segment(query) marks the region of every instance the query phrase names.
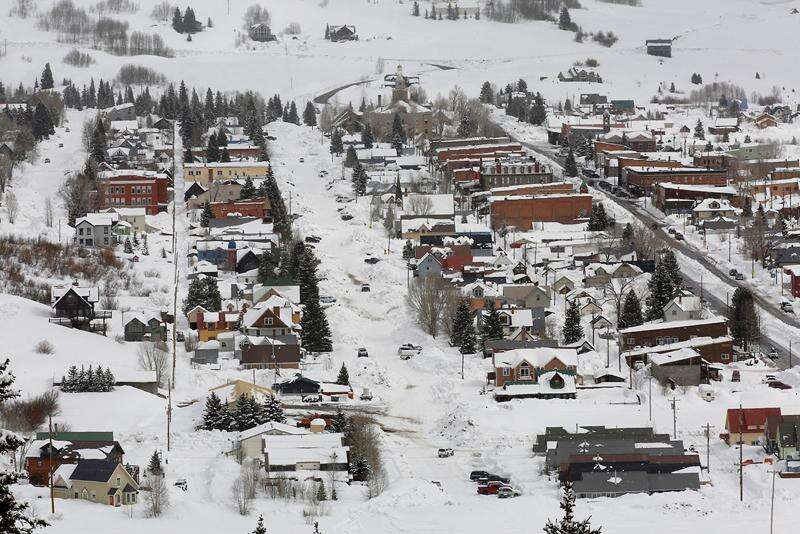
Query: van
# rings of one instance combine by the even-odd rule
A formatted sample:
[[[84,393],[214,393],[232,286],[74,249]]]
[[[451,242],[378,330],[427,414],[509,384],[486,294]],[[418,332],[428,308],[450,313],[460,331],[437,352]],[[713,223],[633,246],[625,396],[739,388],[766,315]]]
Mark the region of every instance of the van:
[[[740,382],[740,371],[738,370],[733,370],[732,372],[731,381],[734,382]]]
[[[714,401],[715,397],[715,392],[712,386],[708,384],[699,384],[699,393],[702,399],[708,402]]]

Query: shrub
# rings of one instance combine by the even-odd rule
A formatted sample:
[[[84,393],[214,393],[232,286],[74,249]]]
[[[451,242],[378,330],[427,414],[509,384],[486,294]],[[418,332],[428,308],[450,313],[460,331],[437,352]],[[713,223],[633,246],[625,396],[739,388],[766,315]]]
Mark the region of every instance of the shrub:
[[[95,62],[90,54],[81,52],[76,49],[74,49],[68,53],[64,56],[63,61],[66,64],[78,67],[87,67]]]
[[[120,85],[160,85],[166,83],[166,78],[163,74],[159,73],[154,70],[144,66],[132,64],[122,65],[117,75],[116,80]]]
[[[614,33],[610,31],[606,33],[600,31],[592,35],[592,40],[606,47],[610,47],[614,45],[618,41],[618,37]]]
[[[139,7],[138,3],[128,0],[102,0],[94,6],[94,10],[99,13],[103,13],[107,12],[112,13],[135,13],[138,11]]]
[[[593,58],[587,58],[584,63],[586,67],[588,67],[595,68],[599,66],[599,63],[597,59]]]
[[[54,354],[54,348],[52,344],[47,340],[41,340],[35,347],[35,351],[39,354]]]

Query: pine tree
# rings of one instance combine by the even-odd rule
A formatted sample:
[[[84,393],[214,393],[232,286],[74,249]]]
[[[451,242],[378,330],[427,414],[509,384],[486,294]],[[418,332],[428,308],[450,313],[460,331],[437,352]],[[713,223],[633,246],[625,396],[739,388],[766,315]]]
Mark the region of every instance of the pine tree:
[[[571,344],[576,342],[583,338],[584,332],[580,320],[580,312],[577,303],[574,299],[569,305],[566,311],[565,320],[562,331],[562,335],[564,339],[564,344]]]
[[[353,189],[356,196],[360,196],[366,194],[367,175],[365,170],[359,161],[356,160],[355,166],[354,166],[352,174],[352,179]]]
[[[404,144],[407,140],[407,139],[402,119],[398,113],[395,113],[393,117],[393,121],[391,130],[389,138],[392,143],[394,143],[396,139],[400,139],[401,144]]]
[[[494,92],[489,81],[486,81],[482,84],[480,92],[479,99],[482,103],[489,104],[494,103]]]
[[[298,125],[300,124],[300,120],[295,102],[293,100],[290,104],[288,114],[287,116],[288,120],[287,122]]]
[[[486,341],[501,339],[503,338],[503,328],[494,301],[490,300],[488,303],[488,313],[484,313],[484,317],[481,329],[481,343],[485,346]]]
[[[242,187],[240,191],[240,199],[248,199],[252,198],[256,196],[256,190],[254,186],[252,178],[248,175],[245,180],[245,182]]]
[[[204,306],[206,298],[205,284],[203,281],[202,277],[197,277],[192,280],[189,287],[187,297],[185,301],[183,310],[185,314],[197,306]]]
[[[663,319],[663,308],[673,297],[675,292],[675,288],[672,282],[671,274],[667,269],[663,261],[658,263],[648,283],[649,295],[647,299],[647,304],[648,308],[646,318],[649,321]]]
[[[324,482],[320,479],[316,494],[316,500],[321,502],[327,500],[327,497],[325,489]]]
[[[147,469],[149,473],[158,476],[162,476],[164,473],[160,457],[157,451],[154,451],[152,455]]]
[[[265,250],[258,256],[259,264],[258,262],[257,281],[261,284],[267,284],[269,280],[273,279],[275,276],[276,261],[272,251]]]
[[[183,33],[184,31],[183,18],[179,9],[176,7],[173,13],[172,24],[173,29],[178,33]]]
[[[235,405],[231,414],[232,418],[232,426],[231,430],[240,432],[252,428],[258,424],[260,408],[254,398],[248,394],[242,394],[237,399]]]
[[[39,140],[47,138],[55,132],[51,116],[46,106],[41,103],[37,103],[34,111],[32,128],[34,139]]]
[[[273,395],[269,395],[266,400],[263,407],[265,418],[264,422],[274,422],[283,423],[287,420],[283,409],[279,401]]]
[[[308,352],[328,352],[332,351],[331,333],[325,313],[320,306],[318,297],[309,299],[305,304],[301,324],[301,337],[302,345]]]
[[[672,283],[673,289],[680,289],[683,285],[683,278],[676,258],[672,250],[668,250],[662,255],[661,262]]]
[[[590,525],[590,519],[578,522],[575,521],[574,517],[575,495],[574,497],[572,482],[566,481],[563,487],[564,494],[560,503],[560,508],[564,511],[564,516],[558,523],[548,520],[544,528],[544,534],[601,534],[601,528],[594,529]]]
[[[53,89],[54,85],[53,75],[51,69],[49,61],[45,66],[41,76],[41,81],[40,86],[42,90]]]
[[[133,253],[133,249],[130,238],[126,237],[124,244],[124,252],[127,254],[131,254]]]
[[[641,306],[639,299],[634,291],[630,290],[626,296],[620,316],[618,318],[618,329],[641,325],[644,321]]]
[[[458,304],[453,319],[450,342],[452,346],[460,347],[462,343],[462,339],[467,328],[472,323],[470,310],[468,302],[465,300],[461,300]]]
[[[206,162],[215,162],[219,161],[220,156],[220,152],[216,136],[213,132],[209,137],[207,146],[206,151]]]
[[[344,363],[343,363],[340,369],[337,379],[336,383],[340,385],[349,385],[349,374],[347,369]]]
[[[471,321],[469,321],[464,329],[462,333],[461,340],[459,346],[461,354],[474,354],[477,350],[477,337]]]
[[[568,154],[565,161],[564,168],[564,174],[568,177],[575,177],[578,175],[578,171],[577,166],[572,148],[570,147]]]
[[[559,17],[559,22],[558,24],[560,29],[565,30],[572,30],[574,26],[572,21],[568,10],[566,6],[562,6]]]
[[[204,204],[200,219],[200,225],[205,228],[209,227],[211,219],[215,218],[214,217],[211,207],[210,203],[207,199]]]
[[[258,519],[256,529],[251,533],[254,534],[267,534],[267,531],[264,525],[263,515],[260,514]]]
[[[341,130],[337,129],[331,134],[331,139],[330,152],[333,154],[340,155],[344,150],[342,139],[342,135]]]
[[[204,301],[203,306],[206,310],[215,312],[221,310],[221,296],[216,278],[212,277],[204,277],[203,279]]]
[[[606,229],[608,225],[608,222],[603,203],[595,203],[592,207],[588,224],[588,231],[602,231]]]
[[[358,163],[358,159],[357,154],[353,145],[349,145],[346,151],[345,159],[343,163],[344,166],[350,168],[354,167]]]
[[[368,122],[362,131],[361,136],[361,141],[365,148],[370,149],[368,148],[373,148],[374,142],[374,137],[371,126]]]
[[[414,256],[414,248],[412,242],[409,240],[407,240],[404,246],[402,256],[404,260],[411,260]]]
[[[317,125],[316,111],[311,101],[309,101],[306,106],[303,113],[303,122],[306,126],[313,127]]]
[[[543,97],[537,92],[534,98],[533,104],[529,115],[529,119],[531,123],[537,125],[541,125],[545,121],[546,117],[546,111]]]
[[[623,230],[622,235],[622,239],[626,242],[630,242],[633,237],[633,227],[630,223],[626,223],[626,225]]]
[[[694,129],[694,138],[704,140],[705,138],[704,128],[703,124],[700,119],[698,119]]]
[[[341,409],[337,409],[337,411],[331,423],[331,431],[337,433],[344,433],[347,428],[347,420],[344,414]]]
[[[18,502],[10,488],[17,480],[16,474],[8,470],[1,470],[0,475],[0,531],[4,534],[30,534],[37,528],[49,526],[42,520],[35,518],[29,509],[28,504]],[[18,397],[19,393],[12,389],[14,377],[9,368],[10,362],[7,358],[0,366],[0,408],[8,401]],[[4,457],[8,454],[13,454],[24,442],[14,433],[0,429],[0,456]]]
[[[761,329],[759,313],[756,308],[752,293],[746,287],[738,287],[734,292],[731,298],[731,305],[729,309],[728,316],[730,331],[736,345],[743,347],[745,350],[749,350],[751,344],[758,341],[761,336]]]
[[[206,402],[203,414],[203,420],[201,428],[207,430],[227,430],[228,426],[227,423],[226,408],[213,390],[210,395],[206,398]]]
[[[220,162],[230,162],[231,160],[227,147],[223,147],[221,151],[220,156]]]

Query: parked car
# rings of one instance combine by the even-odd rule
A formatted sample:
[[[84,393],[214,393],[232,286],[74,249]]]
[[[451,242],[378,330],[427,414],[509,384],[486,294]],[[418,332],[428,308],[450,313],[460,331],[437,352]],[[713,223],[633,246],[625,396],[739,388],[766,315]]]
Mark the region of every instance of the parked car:
[[[360,357],[368,357],[369,355],[367,349],[363,347],[359,347],[357,351],[357,356]]]
[[[734,275],[735,280],[740,281],[746,280],[745,279],[745,275],[744,277],[743,273],[737,272],[735,276]]]
[[[791,389],[793,388],[789,385],[781,381],[777,380],[772,381],[767,384],[771,388],[780,389],[782,390]]]
[[[517,497],[521,495],[520,491],[510,486],[501,486],[497,492],[498,498],[512,498]]]
[[[715,397],[715,393],[714,389],[711,385],[707,384],[700,384],[698,388],[699,393],[702,399],[708,402],[713,401]]]
[[[311,403],[322,402],[323,399],[321,394],[312,394],[310,395],[306,395],[301,398],[302,402],[307,403]]]
[[[794,314],[794,309],[792,303],[784,301],[780,304],[780,308],[782,312]]]
[[[374,398],[373,397],[369,389],[365,388],[360,396],[360,400],[365,401],[370,401]]]
[[[52,162],[51,161],[50,158],[45,158],[44,161],[44,163],[48,164]]]
[[[674,237],[677,241],[683,241],[684,239],[684,238],[683,234],[679,232],[675,232]]]
[[[324,307],[329,307],[336,303],[337,301],[334,297],[328,296],[324,296],[324,295],[319,297],[319,301],[321,306]]]
[[[322,239],[318,236],[314,235],[310,235],[305,237],[305,242],[308,243],[319,243]]]
[[[674,234],[678,231],[673,227],[670,227],[669,229],[668,227],[668,233],[670,234]]]
[[[440,448],[437,453],[439,458],[443,458],[452,457],[454,454],[454,450],[451,448]]]
[[[475,470],[470,473],[470,481],[476,482],[480,480],[482,478],[484,478],[490,474],[490,473],[487,472],[482,470]]]
[[[362,284],[361,288],[361,292],[370,292],[371,290],[370,285],[368,284]]]
[[[729,272],[729,276],[734,277],[737,275],[738,271],[735,269],[730,269]]]
[[[733,370],[732,372],[731,381],[734,382],[740,382],[741,379],[739,370]]]
[[[405,344],[400,346],[398,350],[401,359],[409,359],[417,355],[422,351],[422,347],[411,344]]]
[[[765,374],[762,378],[762,383],[768,384],[777,380],[777,378],[772,374]]]
[[[506,485],[510,483],[510,479],[509,478],[489,473],[486,478],[488,482],[499,482]]]
[[[374,265],[375,264],[381,261],[381,259],[373,256],[371,256],[366,258],[365,258],[364,262],[368,264]]]
[[[501,487],[505,486],[505,484],[501,482],[497,481],[490,481],[485,484],[479,485],[477,489],[477,493],[483,495],[496,495]]]
[[[63,148],[64,144],[63,146],[63,143],[59,143],[58,146],[59,148]]]
[[[340,217],[342,221],[348,221],[353,219],[353,217],[351,214],[347,213],[342,213]]]
[[[185,336],[184,332],[179,330],[179,331],[176,332],[176,340],[179,342],[184,342],[185,340]]]
[[[779,354],[777,350],[774,346],[770,346],[769,351],[768,349],[767,355],[770,359],[775,360],[779,358]]]
[[[300,157],[299,160],[300,163],[304,163],[304,161],[305,161],[303,157]]]
[[[186,480],[187,479],[182,478],[175,481],[174,486],[177,487],[185,492],[188,491],[188,484]]]

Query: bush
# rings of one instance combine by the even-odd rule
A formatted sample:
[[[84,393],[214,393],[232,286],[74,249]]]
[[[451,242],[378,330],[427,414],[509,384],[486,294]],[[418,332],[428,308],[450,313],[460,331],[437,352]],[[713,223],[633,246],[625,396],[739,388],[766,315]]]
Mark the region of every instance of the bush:
[[[138,3],[128,0],[102,0],[95,5],[94,10],[95,11],[102,14],[106,12],[113,13],[128,13],[130,14],[138,12],[139,7]]]
[[[599,66],[599,63],[597,59],[593,58],[587,58],[584,63],[586,67],[588,67],[595,68]]]
[[[90,54],[81,52],[76,49],[74,49],[68,53],[64,56],[63,61],[66,64],[78,67],[87,67],[95,62]]]
[[[52,344],[47,340],[41,340],[35,347],[36,353],[41,354],[54,354],[54,348]]]
[[[618,41],[618,37],[614,33],[610,31],[606,33],[600,31],[592,35],[592,40],[606,47],[610,47],[614,45]]]
[[[159,73],[152,69],[140,65],[128,64],[121,67],[116,78],[117,83],[124,85],[160,85],[166,83],[166,78],[163,74]]]
[[[184,340],[184,348],[187,353],[193,353],[196,348],[198,343],[196,337],[190,333],[186,333]]]

